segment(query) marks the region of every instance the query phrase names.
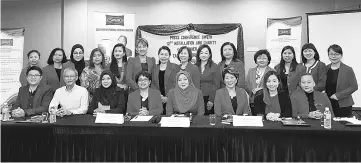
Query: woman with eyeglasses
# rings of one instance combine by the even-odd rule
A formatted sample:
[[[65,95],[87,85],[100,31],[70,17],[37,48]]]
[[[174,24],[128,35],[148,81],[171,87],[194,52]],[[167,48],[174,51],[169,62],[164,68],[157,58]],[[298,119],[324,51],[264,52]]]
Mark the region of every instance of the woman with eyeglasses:
[[[326,93],[329,98],[331,102],[334,113],[336,117],[348,117],[352,116],[352,105],[355,105],[351,94],[358,90],[358,86],[356,78],[353,69],[341,61],[343,54],[342,48],[338,45],[334,44],[328,48],[328,56],[331,63],[327,67]]]
[[[78,78],[76,82],[76,85],[81,85],[80,80],[80,76],[84,68],[87,66],[84,60],[84,50],[83,46],[79,44],[76,44],[72,47],[71,52],[70,59],[73,64],[75,65],[75,68],[78,72]]]
[[[149,115],[160,115],[163,111],[160,91],[152,88],[150,88],[150,83],[151,85],[152,79],[151,74],[147,71],[141,71],[135,75],[135,82],[138,83],[138,89],[133,92],[129,94],[127,106],[127,112],[131,115],[142,115],[140,116]]]

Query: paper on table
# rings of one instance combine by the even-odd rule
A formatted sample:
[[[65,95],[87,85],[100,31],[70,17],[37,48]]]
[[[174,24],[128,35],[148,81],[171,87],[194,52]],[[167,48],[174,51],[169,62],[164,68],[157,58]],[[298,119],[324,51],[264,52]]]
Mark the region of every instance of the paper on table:
[[[261,116],[240,116],[234,115],[233,118],[233,126],[246,126],[259,127],[263,127],[263,117]]]
[[[154,116],[151,115],[149,116],[136,116],[132,119],[129,121],[148,121]]]
[[[357,119],[354,118],[350,119],[352,118],[345,120],[353,124],[361,125],[361,121]]]
[[[102,113],[97,113],[97,114],[96,118],[95,123],[103,123],[118,124],[122,124],[124,123],[124,119],[123,114],[118,114]]]

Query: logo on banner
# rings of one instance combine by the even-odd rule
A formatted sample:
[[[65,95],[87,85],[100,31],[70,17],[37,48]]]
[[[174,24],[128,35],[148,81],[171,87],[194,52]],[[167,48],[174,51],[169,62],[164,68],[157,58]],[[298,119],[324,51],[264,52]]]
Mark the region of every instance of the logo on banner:
[[[278,29],[278,36],[287,35],[291,35],[291,28],[287,29]]]
[[[124,15],[120,16],[108,15],[106,15],[106,25],[119,25],[124,26]]]
[[[1,39],[1,46],[13,46],[13,39]]]

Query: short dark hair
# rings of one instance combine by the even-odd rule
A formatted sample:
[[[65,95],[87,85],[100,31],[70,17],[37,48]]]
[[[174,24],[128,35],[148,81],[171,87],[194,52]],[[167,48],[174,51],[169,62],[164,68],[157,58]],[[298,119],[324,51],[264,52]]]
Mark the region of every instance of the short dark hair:
[[[30,71],[35,70],[39,72],[42,77],[42,75],[43,73],[40,67],[36,66],[32,66],[28,68],[26,72],[26,75],[28,75]]]
[[[312,78],[314,80],[313,76],[312,75],[311,73],[305,72],[304,73],[300,74],[300,82],[301,82],[301,79],[303,76],[311,76]],[[314,81],[315,82],[315,81]]]
[[[329,53],[331,49],[335,52],[341,54],[343,57],[343,52],[341,47],[339,45],[335,44],[334,44],[330,46],[327,51],[329,52],[327,53]]]
[[[307,62],[307,59],[304,57],[303,52],[303,51],[307,49],[312,49],[315,53],[314,58],[317,62],[319,59],[319,54],[315,46],[311,43],[306,43],[306,44],[302,46],[301,51],[302,62],[305,63]]]
[[[213,63],[212,56],[212,52],[210,47],[208,46],[210,45],[204,44],[203,44],[199,46],[197,50],[196,58],[196,62],[195,66],[196,65],[199,67],[201,64],[200,54],[203,49],[206,48],[208,49],[210,57],[209,55],[209,57],[206,65],[209,65],[210,68]]]
[[[27,57],[29,58],[31,53],[37,53],[39,58],[40,58],[40,52],[37,50],[32,50],[27,53]]]
[[[139,77],[143,76],[147,78],[149,78],[147,79],[151,81],[152,79],[151,74],[147,71],[139,71],[141,72],[137,73],[135,77],[136,83],[138,83]]]
[[[268,65],[269,65],[271,60],[271,56],[267,49],[260,49],[262,50],[258,50],[254,55],[254,61],[257,65],[257,58],[263,54],[265,54],[267,56],[268,60]]]
[[[141,43],[145,44],[148,48],[149,46],[148,41],[147,40],[143,38],[138,38],[140,39],[137,39],[136,43],[136,47]]]
[[[232,47],[234,55],[233,56],[232,60],[235,61],[236,61],[238,57],[238,53],[236,48],[234,44],[230,42],[226,42],[222,44],[220,51],[221,51],[221,55],[222,61],[226,60],[226,59],[223,54],[223,49],[226,45],[230,45]]]
[[[125,42],[125,46],[127,43],[127,37],[123,35],[122,35],[118,37],[118,41],[120,38],[124,38]]]
[[[222,71],[222,78],[224,81],[225,77],[225,76],[227,73],[232,75],[236,77],[238,83],[239,75],[239,73],[237,69],[232,66],[230,66],[226,68]]]
[[[163,46],[161,47],[160,47],[158,51],[158,56],[160,54],[161,50],[167,50],[169,54],[170,55],[171,55],[171,51],[169,47],[167,46]]]
[[[61,63],[65,63],[67,62],[67,58],[65,54],[65,51],[61,48],[54,48],[51,52],[47,61],[48,66],[49,65],[53,65],[54,64],[53,57],[55,55],[56,51],[61,51],[63,53],[63,57]]]
[[[185,48],[187,50],[189,58],[188,57],[188,61],[189,63],[192,59],[192,53],[191,48],[190,48],[186,46],[182,46],[178,51],[177,55],[177,59],[180,61],[179,55]]]
[[[94,48],[96,49],[93,49],[90,55],[89,64],[89,68],[93,68],[95,67],[94,64],[93,59],[95,52],[99,51],[98,52],[102,55],[102,60],[101,64],[104,69],[105,65],[105,57],[104,55],[99,48]]]
[[[126,63],[127,62],[126,49],[125,45],[124,45],[120,43],[119,43],[115,45],[114,45],[111,57],[110,69],[113,74],[117,77],[119,78],[120,77],[120,73],[118,69],[117,59],[114,56],[114,54],[115,48],[120,47],[123,49],[124,55],[122,58],[122,62]],[[123,70],[125,67],[125,65],[123,65]]]
[[[264,76],[263,84],[263,88],[266,88],[268,90],[267,86],[267,82],[268,78],[272,75],[275,75],[277,78],[279,82],[279,84],[277,90],[280,91],[282,90],[282,82],[280,78],[280,77],[276,71],[270,70],[272,71],[268,71]]]

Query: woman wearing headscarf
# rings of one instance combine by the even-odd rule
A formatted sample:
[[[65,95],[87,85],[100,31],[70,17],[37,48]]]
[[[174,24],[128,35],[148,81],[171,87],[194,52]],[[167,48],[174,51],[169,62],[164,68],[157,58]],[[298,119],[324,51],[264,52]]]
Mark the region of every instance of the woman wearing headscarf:
[[[74,64],[76,71],[77,69],[78,74],[78,78],[76,82],[76,85],[81,85],[80,80],[80,76],[83,70],[86,66],[84,59],[84,50],[83,46],[79,44],[76,44],[72,47],[71,52],[70,59],[73,64]]]
[[[236,86],[238,81],[239,81],[239,74],[238,70],[234,67],[230,66],[232,67],[227,67],[222,73],[222,77],[224,82],[226,86],[225,88],[222,88],[216,91],[216,94],[214,104],[214,109],[215,113],[217,116],[226,115],[247,115],[249,112],[249,104],[248,95],[246,91],[242,88]]]
[[[100,87],[95,90],[95,94],[91,101],[88,112],[91,113],[119,113],[124,114],[126,109],[126,105],[125,94],[124,90],[119,87],[117,87],[117,82],[115,77],[111,71],[107,70],[106,70],[101,73],[100,77],[101,83]]]
[[[204,105],[203,96],[201,90],[200,90],[194,86],[190,73],[186,71],[181,71],[177,73],[176,77],[176,81],[177,83],[174,88],[169,91],[168,96],[166,109],[167,115],[176,114],[192,113],[195,115],[204,115],[205,110],[204,109]]]

